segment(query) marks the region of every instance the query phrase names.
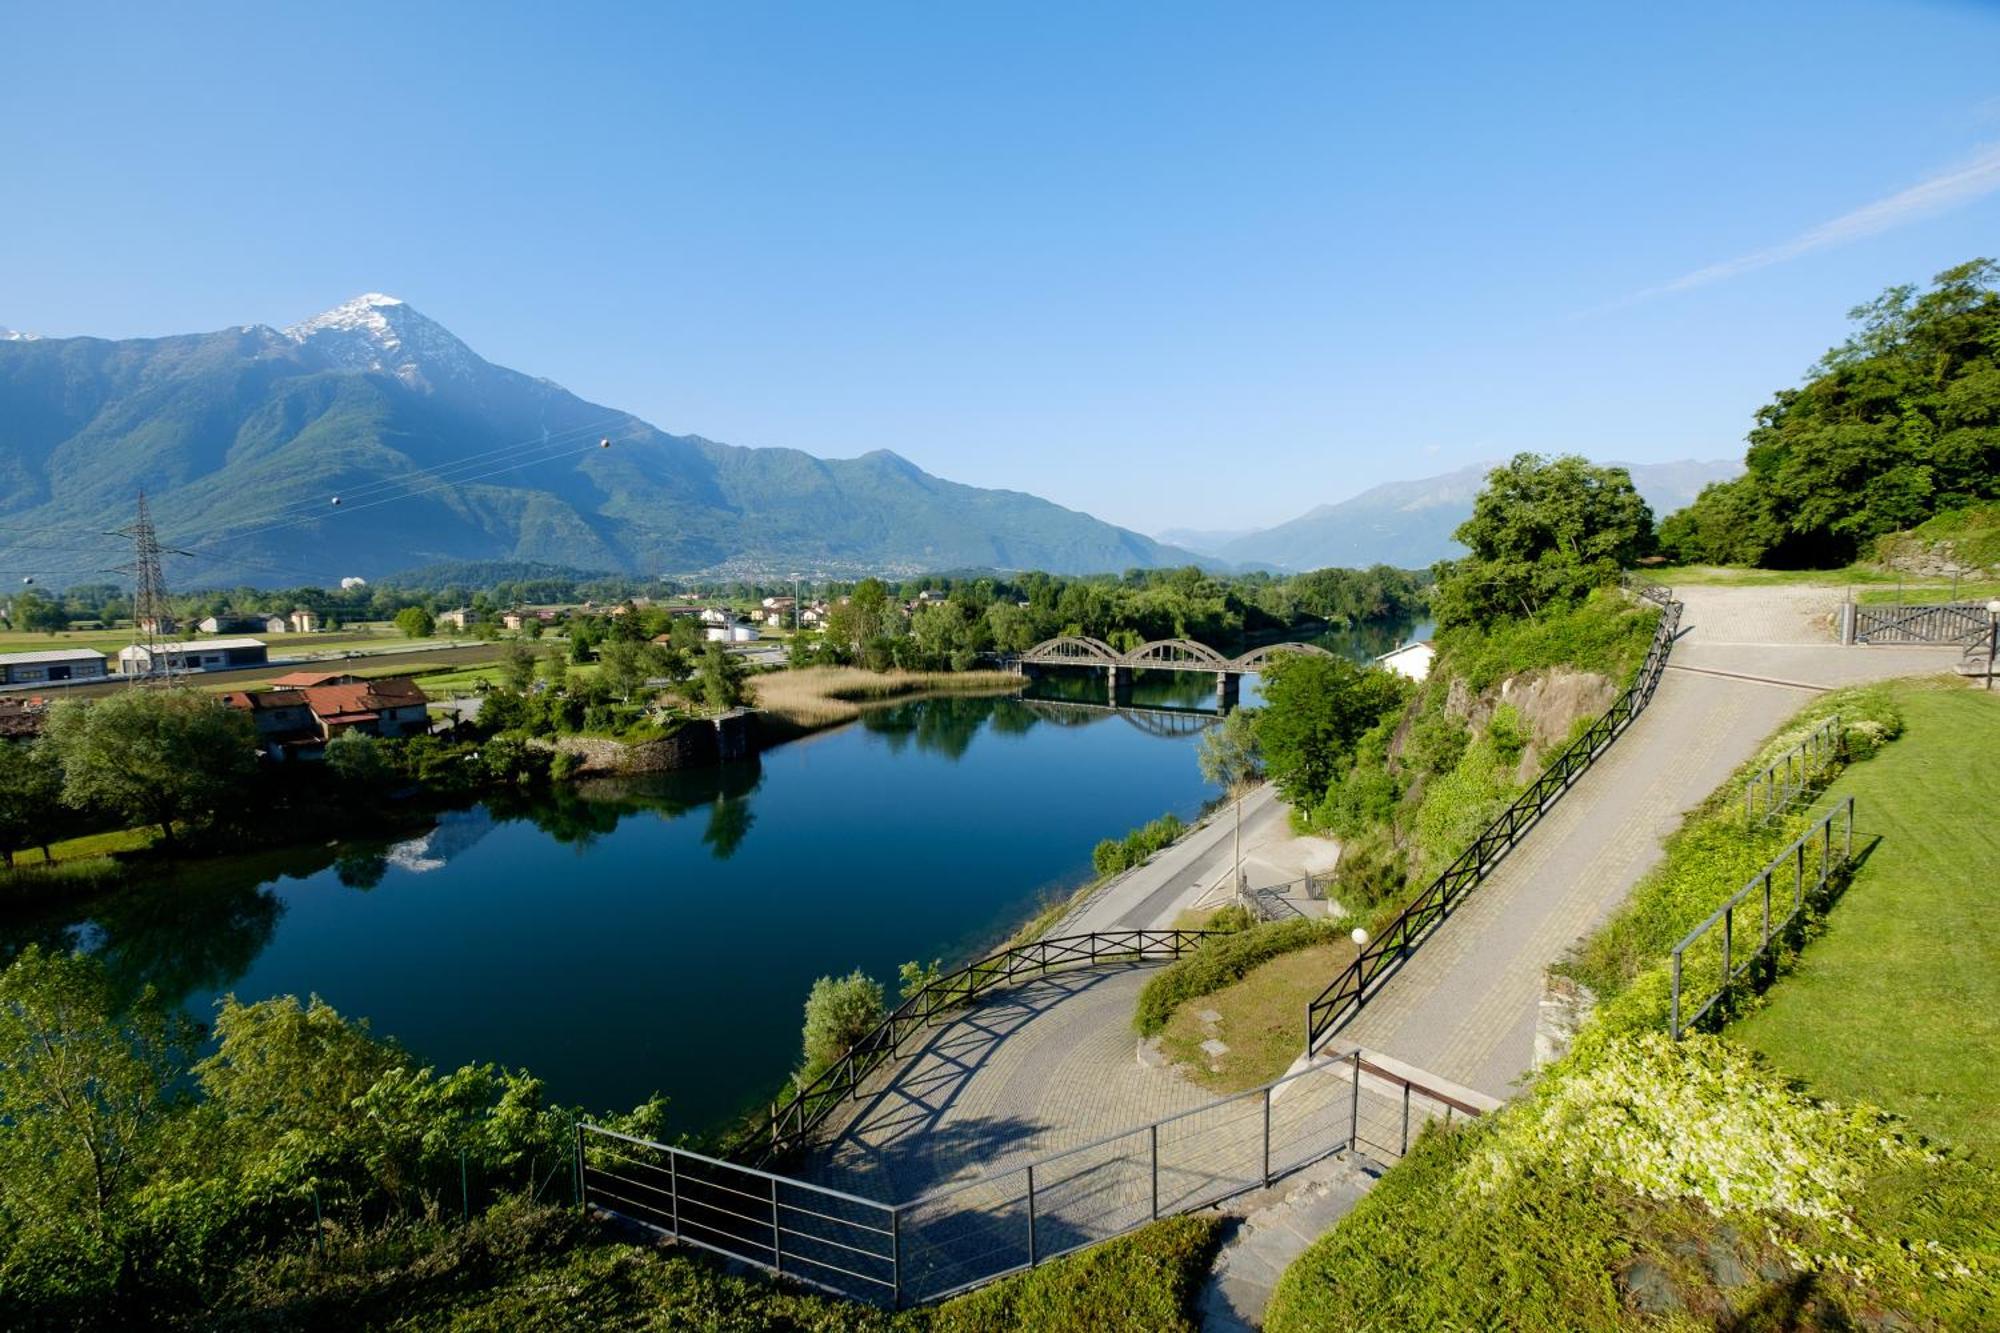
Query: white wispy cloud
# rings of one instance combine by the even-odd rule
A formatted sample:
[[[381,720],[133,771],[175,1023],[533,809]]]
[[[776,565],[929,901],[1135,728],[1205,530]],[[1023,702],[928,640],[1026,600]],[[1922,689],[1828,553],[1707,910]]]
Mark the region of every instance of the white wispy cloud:
[[[1986,146],[1965,161],[1902,190],[1813,227],[1783,243],[1694,270],[1667,283],[1639,292],[1631,299],[1640,300],[1701,287],[1813,253],[1870,237],[1953,209],[2000,190],[2000,144]]]

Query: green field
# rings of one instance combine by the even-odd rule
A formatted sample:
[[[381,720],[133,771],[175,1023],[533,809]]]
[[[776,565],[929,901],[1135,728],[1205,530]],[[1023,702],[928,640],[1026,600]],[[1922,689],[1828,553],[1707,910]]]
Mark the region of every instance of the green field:
[[[1795,971],[1773,990],[1763,1006],[1730,1029],[1730,1034],[1835,1099],[1872,1102],[1904,1115],[1923,1131],[2000,1157],[2000,1100],[1994,1097],[1994,1059],[2000,1048],[2000,926],[1993,915],[1994,887],[2000,872],[2000,694],[1910,683],[1896,687],[1907,730],[1901,739],[1840,777],[1832,793],[1856,797],[1858,839],[1880,839],[1828,918],[1826,935],[1806,947]]]

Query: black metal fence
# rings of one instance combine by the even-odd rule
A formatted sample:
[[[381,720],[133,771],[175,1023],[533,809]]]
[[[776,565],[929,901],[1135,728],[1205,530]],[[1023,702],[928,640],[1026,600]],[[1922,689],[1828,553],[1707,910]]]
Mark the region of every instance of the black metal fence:
[[[1852,856],[1854,799],[1851,795],[1832,807],[1704,921],[1695,927],[1672,949],[1670,1031],[1676,1040],[1732,993],[1740,978],[1773,958],[1773,940],[1782,942],[1787,933],[1802,923],[1806,905],[1816,900]],[[1711,954],[1717,980],[1713,992],[1690,1010],[1683,986],[1691,954],[1698,965]],[[1758,931],[1749,947],[1738,949],[1735,936],[1735,918],[1747,899],[1759,904]],[[1795,871],[1790,906],[1785,907],[1781,889],[1778,902],[1784,914],[1774,918],[1773,895],[1787,865]],[[1838,851],[1834,842],[1834,825],[1844,820],[1844,829]]]
[[[1970,645],[1988,634],[1992,619],[1982,603],[1968,602],[1917,605],[1851,606],[1851,641],[1860,644],[1905,644]]]
[[[1788,808],[1819,781],[1840,758],[1843,735],[1837,713],[1824,721],[1750,780],[1746,786],[1744,813],[1747,826],[1761,826]]]
[[[585,1204],[683,1241],[858,1299],[895,1306],[934,1301],[1126,1233],[1153,1220],[1202,1208],[1262,1186],[1335,1153],[1359,1149],[1380,1157],[1400,1157],[1426,1121],[1476,1116],[1480,1108],[1380,1067],[1355,1053],[1322,1060],[1265,1086],[892,1205],[587,1125],[578,1133],[576,1174]]]
[[[1307,1006],[1307,1050],[1359,1009],[1376,979],[1407,956],[1445,917],[1458,901],[1487,877],[1509,850],[1603,753],[1649,703],[1665,668],[1682,610],[1669,589],[1640,581],[1627,584],[1634,593],[1662,606],[1661,619],[1636,679],[1597,720],[1549,763],[1533,784],[1519,796],[1416,898]]]
[[[817,1127],[843,1103],[855,1097],[863,1081],[879,1067],[898,1056],[900,1045],[910,1034],[927,1027],[938,1014],[964,1007],[982,994],[1026,976],[1038,976],[1073,967],[1178,958],[1214,931],[1162,929],[1100,932],[1040,939],[1009,947],[960,968],[928,984],[900,1004],[841,1058],[786,1101],[772,1104],[768,1120],[735,1155],[767,1162],[803,1145]]]

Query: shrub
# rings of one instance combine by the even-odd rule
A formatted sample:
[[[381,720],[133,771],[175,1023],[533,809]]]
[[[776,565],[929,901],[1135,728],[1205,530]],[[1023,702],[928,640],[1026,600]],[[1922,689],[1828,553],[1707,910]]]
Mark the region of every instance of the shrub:
[[[1133,1020],[1140,1035],[1153,1036],[1163,1030],[1174,1011],[1187,1000],[1222,989],[1275,956],[1345,937],[1336,924],[1328,920],[1298,919],[1260,925],[1239,932],[1208,939],[1194,953],[1185,955],[1150,978],[1141,993]]]
[[[1101,879],[1143,864],[1155,853],[1176,841],[1186,830],[1186,824],[1170,812],[1130,832],[1122,839],[1102,839],[1093,850],[1093,867]]]
[[[806,1002],[803,1035],[804,1077],[807,1081],[834,1063],[886,1016],[883,986],[858,969],[841,978],[822,977],[815,981]]]

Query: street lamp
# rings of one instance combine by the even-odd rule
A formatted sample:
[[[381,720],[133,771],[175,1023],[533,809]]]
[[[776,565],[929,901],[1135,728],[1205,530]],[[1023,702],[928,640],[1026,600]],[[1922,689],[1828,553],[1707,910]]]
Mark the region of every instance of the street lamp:
[[[1350,937],[1356,948],[1356,966],[1358,974],[1363,954],[1371,938],[1368,931],[1364,928],[1357,926],[1351,932]]]

